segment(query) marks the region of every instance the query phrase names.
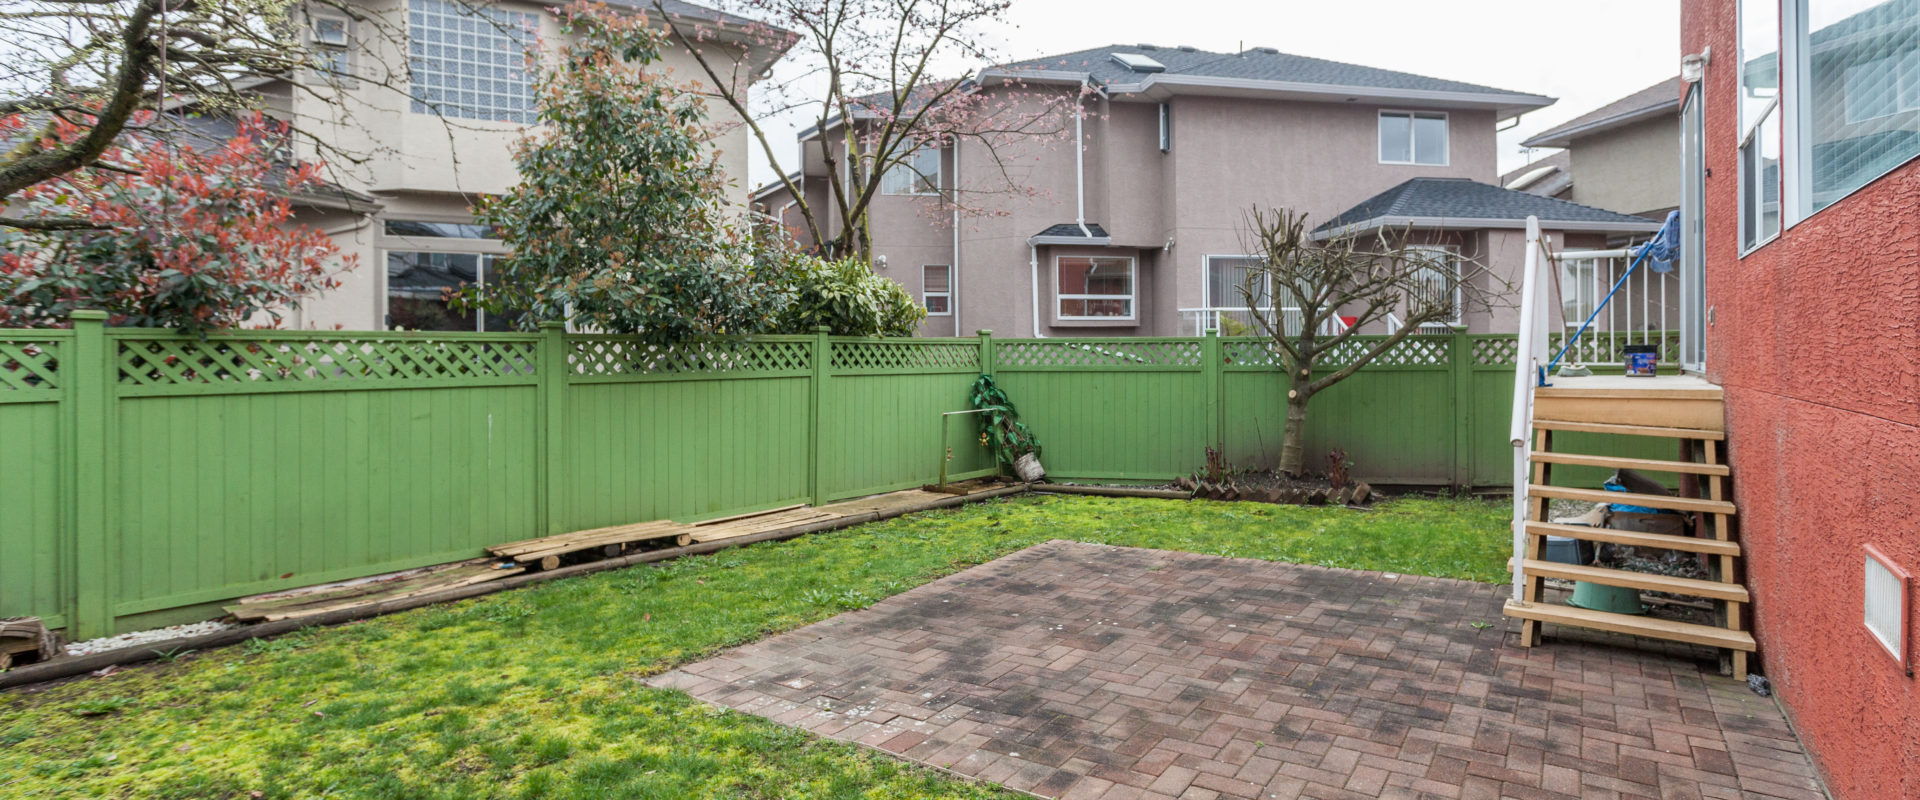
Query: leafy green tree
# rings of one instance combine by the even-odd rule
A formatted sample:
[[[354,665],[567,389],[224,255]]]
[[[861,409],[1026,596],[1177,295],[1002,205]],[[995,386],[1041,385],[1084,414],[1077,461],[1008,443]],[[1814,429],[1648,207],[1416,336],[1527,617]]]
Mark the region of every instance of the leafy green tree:
[[[538,77],[539,116],[546,132],[523,143],[515,158],[522,181],[507,194],[481,201],[478,221],[496,227],[510,248],[486,286],[463,289],[460,301],[503,313],[520,312],[518,325],[566,319],[607,332],[634,333],[660,345],[706,336],[756,333],[768,329],[782,305],[780,293],[752,268],[751,246],[721,207],[724,185],[700,98],[656,67],[665,38],[639,15],[611,13],[602,6],[577,3],[561,12],[562,29],[575,38]]]
[[[913,336],[927,312],[899,282],[874,274],[865,262],[851,258],[831,260],[803,253],[763,253],[762,263],[784,297],[784,305],[773,327],[776,333],[810,333],[818,326],[827,326],[833,334],[844,336]]]

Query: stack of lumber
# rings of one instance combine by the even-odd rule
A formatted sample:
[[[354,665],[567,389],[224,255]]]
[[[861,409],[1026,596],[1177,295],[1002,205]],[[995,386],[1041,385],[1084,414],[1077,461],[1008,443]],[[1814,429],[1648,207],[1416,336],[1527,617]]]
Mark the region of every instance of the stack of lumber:
[[[598,549],[607,557],[618,555],[626,543],[684,535],[687,526],[667,520],[647,522],[585,530],[487,547],[487,553],[545,571],[559,566],[559,556],[580,551]]]
[[[801,526],[840,518],[847,514],[799,505],[710,520],[683,527],[676,537],[676,544],[683,546]]]
[[[39,661],[44,661],[54,656],[56,644],[52,635],[45,627],[41,619],[37,617],[19,617],[15,618],[0,618],[0,671],[9,668],[16,657],[27,656]]]
[[[482,558],[419,569],[371,580],[360,581],[313,590],[260,595],[244,598],[223,609],[241,622],[272,621],[310,616],[333,611],[401,599],[499,579],[526,571],[522,566],[503,567],[490,559]]]

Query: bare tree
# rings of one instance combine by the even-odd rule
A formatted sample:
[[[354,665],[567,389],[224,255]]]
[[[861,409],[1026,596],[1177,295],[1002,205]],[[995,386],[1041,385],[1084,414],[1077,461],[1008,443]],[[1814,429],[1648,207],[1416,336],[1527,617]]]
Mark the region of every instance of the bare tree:
[[[693,53],[715,97],[733,110],[780,177],[802,217],[808,236],[830,257],[867,258],[871,240],[867,214],[890,169],[908,169],[942,200],[933,210],[941,221],[954,212],[973,217],[1005,213],[1005,198],[1045,194],[1025,181],[1011,163],[1022,148],[1067,140],[1088,88],[1078,84],[1039,84],[1008,70],[956,78],[935,76],[961,62],[992,63],[993,57],[982,31],[1003,22],[1008,0],[721,0],[722,9],[756,21],[733,29],[786,49],[789,66],[777,79],[755,82],[750,100],[744,62],[714,45],[728,25],[670,16],[664,0],[651,0],[675,39]],[[988,163],[972,184],[939,180],[914,161],[925,148],[952,147],[965,142]],[[795,158],[778,152],[763,123],[790,112],[803,114],[818,134]],[[824,207],[810,200],[794,168],[817,158],[826,184]]]
[[[1336,229],[1318,240],[1307,230],[1307,215],[1288,210],[1255,208],[1247,213],[1245,234],[1250,251],[1259,257],[1240,290],[1248,308],[1271,306],[1298,310],[1297,314],[1251,314],[1256,329],[1268,340],[1291,381],[1279,468],[1285,475],[1300,476],[1303,468],[1303,442],[1309,402],[1314,396],[1343,381],[1429,324],[1453,322],[1468,307],[1486,307],[1503,294],[1494,276],[1467,257],[1438,255],[1437,250],[1410,245],[1407,230],[1379,228],[1364,233]],[[1364,329],[1378,329],[1391,318],[1400,319],[1399,327],[1380,338],[1355,339]],[[1315,377],[1322,359],[1338,353],[1340,367]]]

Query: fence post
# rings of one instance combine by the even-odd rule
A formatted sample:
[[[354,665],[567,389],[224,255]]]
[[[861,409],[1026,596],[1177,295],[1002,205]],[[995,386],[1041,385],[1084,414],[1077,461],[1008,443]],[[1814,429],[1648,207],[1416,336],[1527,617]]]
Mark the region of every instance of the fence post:
[[[1476,422],[1471,394],[1473,362],[1472,344],[1465,325],[1456,324],[1451,327],[1449,346],[1449,370],[1452,381],[1453,425],[1453,450],[1451,483],[1457,487],[1466,487],[1473,482],[1475,475],[1473,445]]]
[[[81,310],[70,313],[74,331],[72,359],[61,366],[60,374],[66,382],[71,408],[67,440],[73,454],[69,476],[75,578],[70,627],[74,639],[90,639],[114,634],[113,559],[118,550],[110,535],[106,510],[113,500],[108,469],[109,400],[113,374],[104,329],[107,313],[95,310]]]
[[[993,343],[991,337],[992,331],[988,329],[980,329],[976,332],[980,342],[980,352],[979,356],[980,370],[981,375],[993,375],[995,370]]]
[[[831,349],[830,328],[824,325],[815,326],[811,357],[812,373],[810,383],[808,492],[811,504],[817,507],[825,505],[827,481],[825,473],[824,410],[826,384],[830,370]]]
[[[1204,398],[1207,416],[1207,436],[1212,440],[1207,446],[1225,449],[1225,417],[1223,383],[1223,350],[1217,328],[1208,328],[1202,343],[1202,375]]]
[[[566,523],[560,494],[564,485],[562,462],[564,435],[564,397],[569,369],[565,335],[565,322],[547,321],[539,324],[539,346],[535,363],[537,380],[536,416],[540,423],[536,433],[538,457],[536,461],[536,499],[538,535],[547,536],[565,532]]]

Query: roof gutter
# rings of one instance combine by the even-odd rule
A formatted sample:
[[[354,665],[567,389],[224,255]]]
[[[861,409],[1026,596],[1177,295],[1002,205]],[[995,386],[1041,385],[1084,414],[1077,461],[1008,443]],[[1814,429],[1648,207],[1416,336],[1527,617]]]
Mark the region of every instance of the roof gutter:
[[[1112,245],[1112,236],[1077,236],[1037,235],[1028,238],[1027,243],[1031,246],[1071,246],[1108,247]]]
[[[1426,103],[1436,105],[1468,105],[1478,107],[1494,107],[1504,118],[1555,103],[1555,97],[1509,92],[1474,92],[1468,91],[1393,89],[1373,87],[1160,73],[1155,73],[1134,84],[1115,84],[1108,87],[1111,93],[1142,93],[1157,87],[1223,89],[1299,94],[1345,98],[1349,97]]]
[[[1336,235],[1360,233],[1383,228],[1439,229],[1526,229],[1525,219],[1391,216],[1380,216],[1360,222],[1313,232],[1309,238],[1318,241],[1323,241]],[[1612,222],[1557,220],[1540,220],[1541,228],[1561,232],[1651,233],[1662,228],[1662,223],[1650,220],[1643,222]]]

